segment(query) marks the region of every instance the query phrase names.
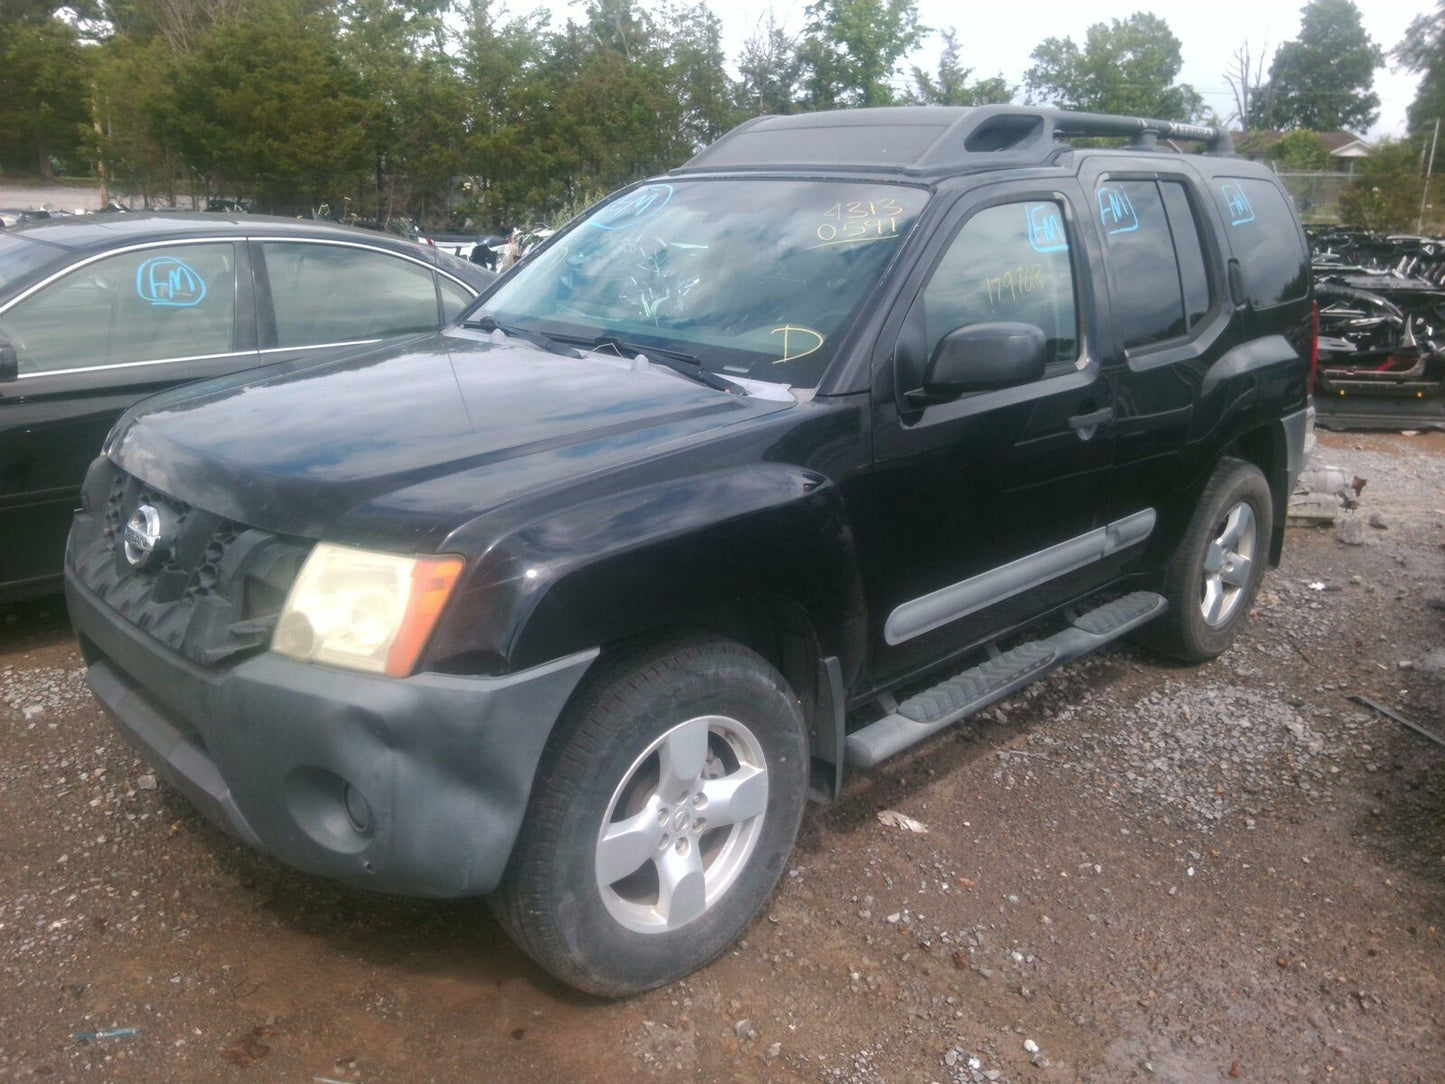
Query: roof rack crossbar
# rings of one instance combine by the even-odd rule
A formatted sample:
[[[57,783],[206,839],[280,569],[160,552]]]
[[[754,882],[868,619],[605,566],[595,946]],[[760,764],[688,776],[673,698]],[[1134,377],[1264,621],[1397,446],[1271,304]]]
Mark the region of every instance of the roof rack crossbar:
[[[1143,145],[1149,145],[1148,135],[1152,135],[1155,141],[1160,138],[1204,143],[1208,152],[1220,154],[1233,153],[1232,142],[1228,132],[1215,126],[1118,115],[1098,114],[1057,110],[1050,110],[1054,134],[1062,136],[1119,137],[1131,138]]]

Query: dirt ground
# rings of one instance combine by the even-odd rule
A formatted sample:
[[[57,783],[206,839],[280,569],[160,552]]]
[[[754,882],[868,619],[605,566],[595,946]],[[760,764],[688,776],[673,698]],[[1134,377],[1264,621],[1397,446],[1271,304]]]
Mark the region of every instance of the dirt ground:
[[[1316,460],[1368,478],[1358,515],[1380,517],[1359,546],[1343,545],[1331,529],[1291,529],[1283,565],[1268,578],[1246,635],[1217,662],[1177,668],[1129,646],[1084,661],[897,762],[853,779],[839,804],[809,809],[791,868],[768,910],[734,951],[684,983],[616,1004],[563,990],[508,944],[481,901],[439,904],[372,896],[294,873],[222,836],[165,787],[113,733],[88,694],[61,608],[52,601],[0,611],[0,1080],[349,1082],[698,1080],[703,1081],[1438,1081],[1445,1077],[1445,750],[1345,697],[1358,691],[1445,733],[1445,434],[1369,436],[1324,434]],[[928,828],[922,835],[879,822],[880,810],[904,812]],[[135,1033],[89,1041],[76,1036],[116,1027]]]

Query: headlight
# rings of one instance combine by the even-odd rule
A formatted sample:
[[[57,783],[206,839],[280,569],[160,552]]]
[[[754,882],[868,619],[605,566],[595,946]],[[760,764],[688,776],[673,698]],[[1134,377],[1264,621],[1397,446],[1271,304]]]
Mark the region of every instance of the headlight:
[[[295,659],[396,676],[410,674],[465,564],[459,556],[407,557],[321,543],[313,549],[289,593],[273,637],[272,650]]]

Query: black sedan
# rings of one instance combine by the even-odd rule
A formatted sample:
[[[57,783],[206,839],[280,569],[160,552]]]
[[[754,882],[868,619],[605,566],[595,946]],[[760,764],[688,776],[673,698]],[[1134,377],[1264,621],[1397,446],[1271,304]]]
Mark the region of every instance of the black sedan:
[[[484,269],[400,238],[323,223],[244,215],[166,213],[52,219],[0,232],[0,600],[58,588],[66,534],[86,467],[119,414],[136,400],[176,384],[268,364],[307,364],[364,346],[433,331],[453,318],[496,277]]]

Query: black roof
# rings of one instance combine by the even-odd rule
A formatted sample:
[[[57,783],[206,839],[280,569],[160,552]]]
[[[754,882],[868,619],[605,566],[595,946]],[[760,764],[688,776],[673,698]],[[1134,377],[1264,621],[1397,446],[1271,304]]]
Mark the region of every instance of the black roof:
[[[331,222],[274,216],[230,213],[153,211],[147,212],[105,213],[60,217],[25,223],[5,232],[12,236],[18,236],[72,250],[103,249],[136,242],[210,236],[229,237],[252,235],[261,232],[272,235],[359,241],[414,256],[427,251],[425,247],[387,233],[339,225]]]
[[[975,107],[915,106],[858,109],[755,118],[731,130],[674,172],[729,170],[860,170],[930,176],[974,169],[1046,164],[1068,147],[1056,140],[1066,136],[1128,137],[1134,149],[1155,149],[1159,139],[1202,141],[1210,154],[1231,154],[1229,135],[1216,127],[1142,118],[1083,113],[1025,106],[1000,105]]]

